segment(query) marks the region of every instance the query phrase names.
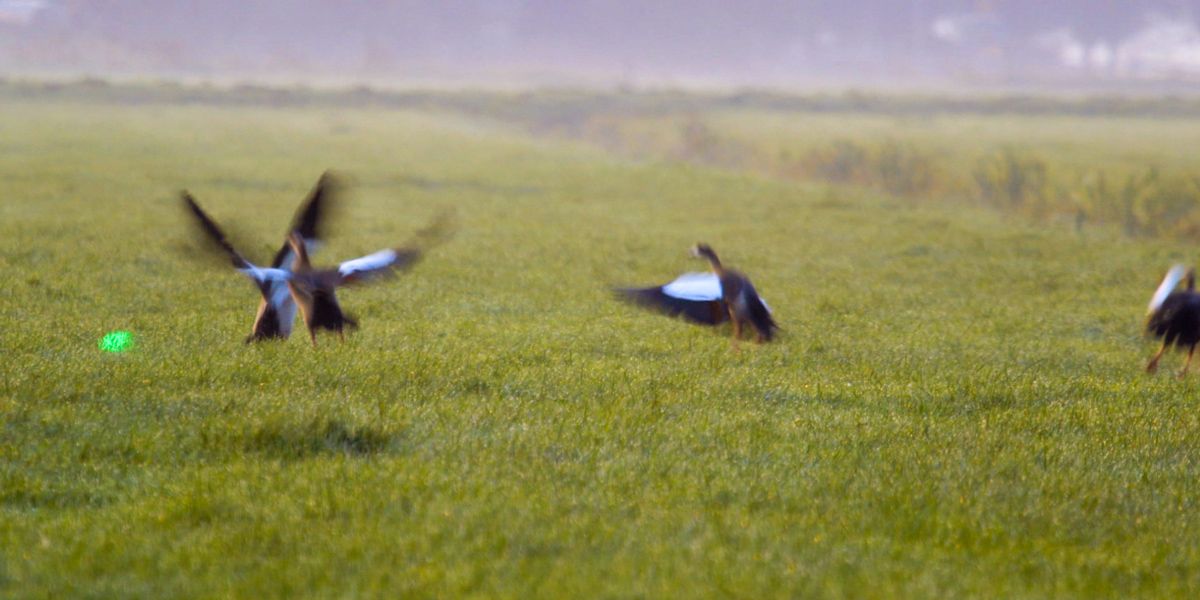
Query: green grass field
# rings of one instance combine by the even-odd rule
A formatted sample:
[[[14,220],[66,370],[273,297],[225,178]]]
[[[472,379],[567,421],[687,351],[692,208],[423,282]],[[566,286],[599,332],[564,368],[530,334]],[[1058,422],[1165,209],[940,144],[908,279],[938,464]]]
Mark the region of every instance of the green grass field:
[[[1200,590],[1200,374],[1178,382],[1174,355],[1155,378],[1140,370],[1155,347],[1140,335],[1146,301],[1167,266],[1197,258],[1189,244],[1041,224],[972,206],[911,202],[862,187],[810,184],[660,160],[634,160],[576,143],[531,137],[522,126],[446,112],[371,108],[141,105],[8,99],[0,112],[0,316],[0,597],[856,597],[1194,597]],[[401,242],[443,209],[457,210],[458,235],[401,278],[341,295],[363,326],[342,344],[331,338],[245,346],[257,299],[249,281],[201,256],[175,195],[186,186],[214,216],[256,243],[243,250],[262,261],[275,250],[295,206],[327,167],[352,179],[339,229],[315,259],[326,264]],[[752,277],[784,327],[778,343],[732,350],[727,330],[693,327],[612,301],[608,285],[661,283],[702,266],[685,252],[703,240]],[[1149,148],[1165,124],[1124,118],[1111,140],[1094,117],[1080,146],[1111,161],[1124,148]],[[1031,145],[1047,138],[1037,118],[979,116],[972,131],[1031,131]],[[1170,145],[1155,150],[1168,162],[1200,140],[1200,120],[1181,119]],[[124,355],[100,352],[97,340],[117,328],[135,332],[137,347]],[[791,131],[773,114],[738,116],[772,138]]]

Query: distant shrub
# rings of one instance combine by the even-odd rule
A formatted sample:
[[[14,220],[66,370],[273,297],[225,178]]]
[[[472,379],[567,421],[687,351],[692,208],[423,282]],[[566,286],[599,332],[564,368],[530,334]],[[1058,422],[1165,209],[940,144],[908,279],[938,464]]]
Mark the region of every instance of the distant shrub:
[[[868,154],[865,148],[859,144],[846,140],[838,140],[827,146],[814,150],[803,160],[802,169],[811,175],[826,181],[837,183],[864,182],[867,178],[868,162]]]
[[[1134,193],[1130,194],[1130,216],[1136,227],[1132,233],[1142,235],[1165,235],[1177,237],[1195,237],[1200,231],[1200,213],[1197,209],[1197,199],[1200,194],[1200,187],[1193,176],[1163,176],[1157,169],[1151,168],[1140,175],[1132,186]]]
[[[750,150],[743,144],[720,135],[711,127],[699,118],[690,116],[680,127],[680,144],[676,158],[685,161],[730,168],[741,167],[746,161]]]
[[[931,189],[934,178],[934,167],[932,159],[926,154],[911,144],[888,140],[875,150],[871,163],[874,177],[884,189],[894,194],[907,196],[927,192]]]
[[[1077,209],[1088,220],[1120,224],[1127,235],[1138,235],[1141,226],[1133,208],[1143,184],[1144,177],[1140,175],[1128,175],[1121,184],[1113,183],[1108,173],[1098,170],[1094,170],[1083,177],[1078,186],[1071,190]]]
[[[873,147],[846,140],[839,140],[812,151],[803,159],[800,170],[808,176],[835,183],[857,183],[879,187],[893,194],[904,196],[916,195],[930,191],[935,180],[935,164],[929,155],[912,144],[893,140],[886,140]]]
[[[1110,175],[1102,171],[1093,171],[1084,176],[1074,194],[1079,209],[1095,220],[1120,224],[1128,236],[1158,236],[1192,238],[1200,236],[1200,179],[1190,174],[1165,174],[1156,168],[1151,167],[1128,175],[1119,183],[1112,182]]]
[[[1052,190],[1048,179],[1046,164],[1039,158],[1010,148],[1006,148],[980,158],[972,173],[980,198],[986,203],[998,209],[1023,212],[1037,216],[1044,216],[1054,211]]]

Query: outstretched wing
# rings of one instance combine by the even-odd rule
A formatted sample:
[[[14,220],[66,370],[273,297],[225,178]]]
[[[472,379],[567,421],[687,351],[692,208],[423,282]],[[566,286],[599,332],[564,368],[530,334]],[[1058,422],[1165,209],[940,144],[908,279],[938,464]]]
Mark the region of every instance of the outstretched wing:
[[[710,273],[687,273],[680,276],[673,281],[661,287],[664,294],[676,299],[687,300],[704,301],[719,300],[723,297],[721,284],[717,275]]]
[[[359,258],[346,261],[340,264],[337,270],[338,278],[337,285],[343,285],[364,282],[391,274],[397,270],[407,268],[419,260],[423,253],[418,249],[404,248],[382,250]]]
[[[265,297],[270,296],[268,289],[274,283],[283,283],[290,277],[290,273],[284,269],[259,267],[248,261],[229,243],[224,232],[207,213],[203,211],[193,197],[187,191],[183,191],[181,195],[186,207],[208,239],[230,257],[232,263],[235,268],[255,281],[263,292]]]
[[[214,243],[225,253],[229,256],[234,267],[242,269],[253,267],[228,241],[225,234],[221,229],[199,206],[190,193],[185,190],[181,192],[181,197],[186,207],[210,242]]]
[[[289,233],[298,232],[303,240],[307,249],[311,252],[322,236],[321,223],[326,220],[334,202],[334,198],[342,187],[334,175],[327,171],[321,177],[295,215]],[[277,268],[290,269],[295,255],[286,239],[271,261],[271,266]]]
[[[688,273],[667,284],[661,286],[641,288],[618,288],[614,290],[618,298],[670,316],[679,316],[697,324],[716,325],[729,319],[723,300],[720,282],[716,275],[708,273]]]
[[[343,285],[364,282],[394,273],[395,271],[407,269],[419,261],[429,249],[444,242],[452,236],[454,231],[454,215],[450,212],[442,212],[428,226],[416,232],[411,240],[404,246],[383,250],[358,258],[343,262],[338,266],[337,273],[339,277],[336,285]]]
[[[1170,294],[1186,276],[1187,272],[1187,267],[1180,265],[1174,265],[1168,272],[1154,293],[1148,306],[1148,313],[1152,313],[1160,308],[1165,300]]]

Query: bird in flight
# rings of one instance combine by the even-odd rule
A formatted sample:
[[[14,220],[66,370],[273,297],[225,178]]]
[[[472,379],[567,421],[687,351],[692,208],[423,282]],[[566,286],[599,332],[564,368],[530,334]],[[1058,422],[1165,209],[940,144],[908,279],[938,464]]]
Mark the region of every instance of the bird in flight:
[[[639,288],[619,288],[615,290],[620,298],[671,316],[679,316],[695,324],[716,325],[729,320],[733,327],[732,337],[735,344],[740,339],[743,325],[751,327],[756,331],[756,338],[759,343],[772,340],[778,327],[769,308],[758,294],[748,277],[738,271],[726,268],[709,245],[701,243],[692,248],[692,256],[708,260],[711,269],[710,273],[687,273],[664,285]]]
[[[1151,298],[1148,308],[1147,331],[1157,338],[1161,338],[1163,342],[1159,350],[1148,363],[1146,369],[1148,373],[1154,373],[1162,356],[1172,345],[1180,349],[1187,349],[1187,358],[1178,377],[1185,377],[1200,339],[1200,295],[1195,290],[1195,270],[1181,265],[1175,265],[1168,272]],[[1183,280],[1187,280],[1184,289],[1176,289]]]
[[[357,328],[357,320],[343,313],[335,291],[340,287],[377,280],[410,267],[423,257],[428,249],[448,238],[453,229],[450,213],[442,213],[432,224],[420,231],[406,245],[381,250],[365,256],[345,261],[332,268],[314,268],[310,261],[303,235],[296,230],[287,238],[295,257],[286,285],[294,301],[299,307],[313,346],[316,347],[316,332],[321,329],[333,331],[343,340],[345,327]]]
[[[250,262],[231,245],[223,231],[209,215],[203,211],[191,194],[185,190],[181,194],[185,206],[207,237],[229,256],[234,267],[254,282],[261,296],[251,334],[244,339],[246,343],[275,339],[287,339],[292,331],[297,309],[286,283],[295,257],[292,244],[287,239],[276,253],[268,267],[261,267]],[[306,249],[312,249],[320,239],[320,225],[339,187],[335,178],[328,171],[321,178],[297,211],[288,233],[297,235]]]

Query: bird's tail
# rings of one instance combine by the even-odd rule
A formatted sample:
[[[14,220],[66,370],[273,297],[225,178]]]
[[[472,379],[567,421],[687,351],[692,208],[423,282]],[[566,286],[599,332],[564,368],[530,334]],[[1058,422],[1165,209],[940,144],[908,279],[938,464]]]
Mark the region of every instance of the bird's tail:
[[[765,304],[757,294],[752,294],[748,300],[749,316],[753,325],[765,341],[771,341],[774,336],[775,330],[781,329],[774,320],[770,311]]]

